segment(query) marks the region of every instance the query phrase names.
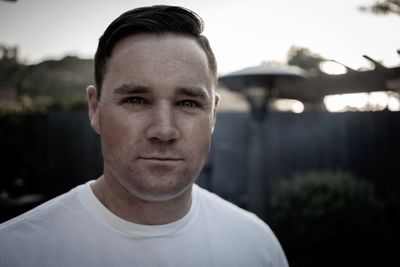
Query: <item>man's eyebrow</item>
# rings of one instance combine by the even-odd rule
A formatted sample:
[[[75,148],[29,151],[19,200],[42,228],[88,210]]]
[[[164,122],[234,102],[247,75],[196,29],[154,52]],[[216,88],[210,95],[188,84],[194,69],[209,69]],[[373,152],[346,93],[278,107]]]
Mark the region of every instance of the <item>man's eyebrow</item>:
[[[209,99],[210,97],[210,96],[207,90],[203,88],[197,87],[192,88],[184,87],[180,87],[182,88],[178,88],[177,93],[183,95],[190,97],[200,98]]]
[[[123,95],[134,94],[148,93],[149,92],[149,88],[141,85],[129,84],[124,84],[114,89],[113,92],[115,94],[119,94]]]

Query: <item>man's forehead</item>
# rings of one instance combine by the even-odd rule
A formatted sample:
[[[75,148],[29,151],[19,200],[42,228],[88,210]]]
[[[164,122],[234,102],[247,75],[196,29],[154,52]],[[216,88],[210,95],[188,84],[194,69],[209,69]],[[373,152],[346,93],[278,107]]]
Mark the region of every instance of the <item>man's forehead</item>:
[[[204,51],[197,43],[194,39],[182,35],[170,34],[164,34],[160,35],[143,33],[126,37],[117,43],[109,60],[106,65],[104,84],[109,83],[108,79],[119,78],[111,82],[111,87],[115,88],[115,83],[124,84],[128,84],[132,83],[144,85],[151,88],[155,85],[162,83],[166,84],[170,83],[175,87],[190,88],[205,87],[212,91],[214,88],[214,78],[208,65],[208,61]]]
[[[116,63],[129,63],[128,60],[151,64],[152,63],[167,63],[175,61],[180,61],[189,63],[197,66],[201,66],[212,75],[211,71],[209,68],[207,55],[203,49],[194,38],[183,35],[171,34],[156,34],[142,33],[125,37],[118,42],[114,47],[106,65],[116,65]]]
[[[172,33],[137,33],[139,34],[129,35],[125,37],[120,40],[115,44],[111,54],[111,58],[114,56],[112,55],[121,51],[129,51],[133,52],[138,51],[139,54],[143,50],[151,49],[155,50],[153,55],[163,51],[168,50],[172,51],[178,46],[181,51],[182,52],[178,54],[184,55],[182,49],[193,52],[197,50],[198,55],[200,55],[206,59],[207,59],[205,52],[192,36],[187,35]]]

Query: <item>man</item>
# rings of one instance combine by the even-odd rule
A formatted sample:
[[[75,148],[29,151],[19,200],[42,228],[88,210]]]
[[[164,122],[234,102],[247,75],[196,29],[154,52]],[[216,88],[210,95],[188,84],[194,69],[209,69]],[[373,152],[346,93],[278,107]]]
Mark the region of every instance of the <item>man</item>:
[[[218,99],[215,90],[217,79],[217,70],[214,56],[206,38],[201,35],[203,25],[201,19],[190,10],[171,6],[153,6],[128,11],[112,22],[100,39],[95,58],[95,73],[96,87],[88,86],[87,93],[90,122],[94,130],[100,135],[104,162],[104,174],[96,180],[80,186],[0,226],[0,266],[287,266],[287,261],[277,240],[267,225],[255,216],[194,185],[208,155]]]

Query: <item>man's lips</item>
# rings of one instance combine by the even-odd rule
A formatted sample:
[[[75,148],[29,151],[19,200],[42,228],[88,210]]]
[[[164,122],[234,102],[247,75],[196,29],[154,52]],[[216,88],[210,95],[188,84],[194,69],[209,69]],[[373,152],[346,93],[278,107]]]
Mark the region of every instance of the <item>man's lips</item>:
[[[139,157],[139,161],[143,163],[144,164],[152,166],[176,166],[181,164],[182,160],[181,158],[173,157]]]
[[[161,162],[166,161],[164,162],[173,161],[180,161],[184,159],[177,157],[173,157],[157,156],[147,156],[143,157],[137,157],[142,160],[153,161],[159,161]]]

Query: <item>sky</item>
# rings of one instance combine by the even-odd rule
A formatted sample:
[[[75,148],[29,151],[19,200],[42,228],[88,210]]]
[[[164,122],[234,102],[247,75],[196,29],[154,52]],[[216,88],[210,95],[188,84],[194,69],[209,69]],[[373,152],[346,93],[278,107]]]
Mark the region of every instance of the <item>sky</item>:
[[[257,65],[264,61],[286,62],[288,49],[294,45],[308,48],[326,58],[333,59],[355,69],[371,67],[369,63],[361,55],[366,54],[390,67],[400,65],[400,58],[396,51],[400,46],[399,28],[400,24],[400,15],[379,16],[359,11],[358,6],[371,4],[374,0],[338,0],[334,1],[322,0],[248,0],[244,1],[226,0],[171,0],[167,1],[137,0],[116,0],[112,1],[102,0],[19,0],[15,2],[0,1],[0,44],[18,46],[20,59],[26,63],[31,64],[47,59],[59,59],[68,54],[86,58],[92,58],[97,47],[98,39],[110,22],[123,12],[136,7],[157,4],[179,5],[191,9],[200,15],[205,22],[205,34],[209,39],[217,58],[220,74],[224,74],[251,66]]]

